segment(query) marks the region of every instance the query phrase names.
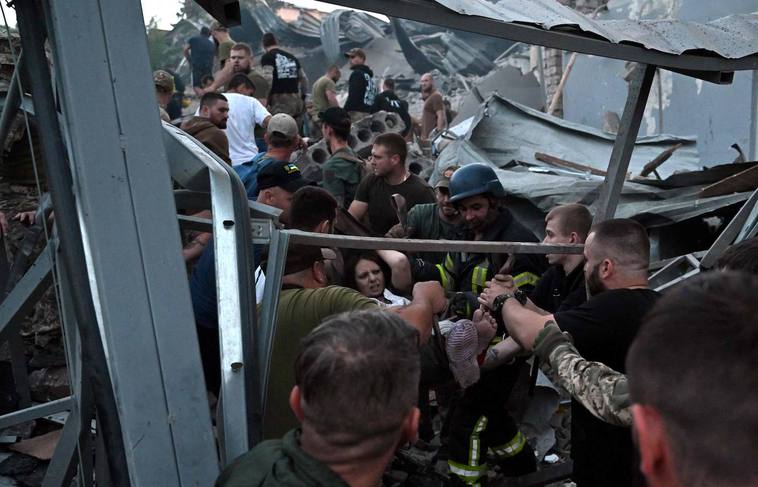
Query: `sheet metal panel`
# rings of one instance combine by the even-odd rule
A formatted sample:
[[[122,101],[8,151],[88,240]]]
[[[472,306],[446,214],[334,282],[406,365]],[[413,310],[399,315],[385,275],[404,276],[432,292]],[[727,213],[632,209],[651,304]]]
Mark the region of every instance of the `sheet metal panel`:
[[[600,37],[613,44],[636,44],[659,52],[678,55],[691,51],[706,51],[727,59],[737,59],[758,53],[758,13],[732,15],[706,23],[686,22],[672,19],[660,20],[595,20],[554,0],[502,0],[496,4],[483,0],[436,0],[439,4],[462,15],[477,16],[498,20],[505,23],[518,23],[530,25],[545,30],[556,30]]]

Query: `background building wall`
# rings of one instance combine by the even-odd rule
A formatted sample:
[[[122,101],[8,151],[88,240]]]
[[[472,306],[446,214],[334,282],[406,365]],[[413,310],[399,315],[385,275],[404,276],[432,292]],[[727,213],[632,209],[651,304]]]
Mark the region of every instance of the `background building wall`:
[[[697,136],[702,164],[708,166],[732,161],[737,154],[729,145],[737,142],[747,153],[749,142],[749,132],[752,72],[737,72],[732,85],[721,86],[666,71],[660,71],[660,82],[654,81],[644,119],[640,131],[642,135],[658,134],[662,117],[664,133]],[[628,86],[623,79],[625,71],[624,62],[595,56],[579,55],[566,85],[563,105],[564,119],[602,128],[604,112],[609,111],[622,113]],[[749,13],[758,10],[757,0],[730,0],[726,2],[713,2],[709,0],[614,0],[608,3],[609,11],[602,14],[601,19],[642,18],[675,18],[689,21],[706,22],[732,14]],[[564,53],[564,64],[568,59],[569,53]],[[659,102],[663,109],[659,111]]]

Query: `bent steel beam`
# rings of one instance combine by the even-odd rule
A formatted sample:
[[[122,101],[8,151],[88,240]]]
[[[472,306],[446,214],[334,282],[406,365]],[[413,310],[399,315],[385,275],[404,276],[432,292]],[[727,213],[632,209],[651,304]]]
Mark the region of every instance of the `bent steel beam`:
[[[612,218],[615,212],[626,175],[651,87],[657,67],[650,65],[638,65],[629,84],[629,92],[619,128],[611,155],[606,177],[598,199],[596,212],[593,223],[597,223]]]
[[[61,100],[62,119],[67,128],[66,147],[62,140],[55,148],[61,159],[68,155],[72,165],[67,188],[77,199],[64,207],[52,194],[57,218],[71,218],[67,225],[77,232],[79,245],[84,247],[79,265],[86,290],[92,285],[91,314],[75,313],[79,327],[94,326],[97,339],[107,350],[107,361],[100,370],[114,394],[123,439],[118,441],[125,451],[128,479],[111,478],[113,484],[177,486],[182,485],[211,485],[219,471],[200,361],[185,268],[180,255],[179,233],[148,59],[142,12],[136,0],[114,2],[106,0],[45,0],[49,37]],[[98,403],[98,433],[105,424],[104,411]],[[114,439],[106,436],[105,446],[109,451],[117,446]],[[73,243],[64,240],[63,225],[59,220],[62,248]],[[71,279],[73,295],[82,284]],[[88,338],[81,333],[82,357]],[[84,363],[81,374],[89,373],[92,364]],[[77,270],[67,265],[64,272],[69,276]],[[34,63],[47,67],[44,55]],[[36,106],[39,91],[33,88]],[[54,118],[55,104],[49,104]],[[30,51],[23,49],[28,62]],[[41,15],[32,20],[39,25]]]

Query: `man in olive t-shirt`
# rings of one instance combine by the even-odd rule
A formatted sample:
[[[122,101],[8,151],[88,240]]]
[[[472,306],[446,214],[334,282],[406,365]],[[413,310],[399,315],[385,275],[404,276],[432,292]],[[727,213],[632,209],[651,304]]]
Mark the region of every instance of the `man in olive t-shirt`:
[[[299,423],[289,407],[289,394],[295,383],[294,367],[299,341],[326,318],[334,314],[354,310],[374,309],[379,307],[378,301],[366,297],[352,289],[336,286],[329,286],[324,262],[336,256],[332,250],[303,245],[292,245],[288,250],[278,308],[277,324],[273,344],[266,402],[263,413],[264,421],[264,438],[278,438]],[[400,308],[384,308],[395,311],[419,332],[422,344],[429,338],[434,313],[442,312],[446,305],[443,288],[436,283],[420,283],[413,288],[413,300],[410,305]]]
[[[421,139],[427,139],[432,131],[436,129],[439,133],[447,127],[444,103],[442,96],[435,88],[434,79],[430,73],[426,73],[421,78],[421,92],[424,102],[422,116],[422,124]]]
[[[232,47],[237,43],[229,36],[227,27],[218,22],[214,22],[211,27],[211,34],[218,45],[217,52],[220,68],[224,67],[226,61],[229,59]]]
[[[373,173],[364,178],[359,185],[355,197],[348,210],[353,217],[360,221],[364,216],[368,215],[369,225],[373,232],[379,235],[385,235],[393,225],[399,222],[391,203],[391,195],[400,194],[405,198],[408,210],[421,203],[433,203],[435,200],[433,192],[426,182],[408,170],[405,163],[407,152],[406,141],[397,133],[387,133],[377,137],[373,144],[370,163]]]
[[[338,66],[332,65],[328,69],[324,76],[320,77],[314,84],[312,90],[312,106],[308,107],[308,113],[311,123],[311,136],[317,138],[322,136],[322,132],[320,128],[320,120],[319,115],[332,107],[339,107],[339,103],[336,96],[336,82],[340,80],[341,74]]]
[[[335,64],[328,68],[327,72],[314,83],[312,91],[313,99],[313,107],[316,114],[326,111],[329,107],[335,107],[340,106],[336,97],[336,82],[338,82],[341,76],[340,70]]]

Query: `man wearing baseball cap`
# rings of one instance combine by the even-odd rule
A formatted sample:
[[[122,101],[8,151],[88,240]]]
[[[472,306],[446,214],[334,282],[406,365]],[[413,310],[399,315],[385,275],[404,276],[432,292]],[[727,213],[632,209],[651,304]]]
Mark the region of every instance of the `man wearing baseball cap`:
[[[450,166],[444,170],[434,186],[435,203],[416,204],[409,212],[406,229],[399,224],[392,227],[386,235],[390,237],[397,238],[462,240],[462,229],[463,218],[458,210],[450,201],[449,186],[450,178],[459,166]],[[419,258],[433,265],[442,263],[445,257],[445,252],[423,252],[418,254]]]
[[[217,395],[220,385],[218,330],[218,315],[215,270],[215,253],[213,245],[207,245],[194,268],[190,280],[190,290],[198,335],[207,389]],[[264,168],[258,176],[258,185],[262,189],[256,201],[283,210],[282,220],[287,222],[294,191],[308,184],[302,176],[297,166],[288,162],[274,161]],[[254,262],[261,262],[262,247],[254,246]]]
[[[153,74],[156,97],[159,107],[160,118],[164,121],[170,122],[170,118],[166,110],[166,108],[171,99],[175,89],[174,78],[171,74],[164,70],[156,70]]]
[[[301,142],[296,121],[288,114],[280,113],[270,117],[264,137],[268,150],[257,155],[251,160],[234,167],[244,184],[249,199],[256,200],[260,189],[264,189],[259,186],[262,170],[272,162],[276,161],[285,163],[289,162],[292,153],[301,146]]]
[[[349,79],[349,86],[348,97],[345,103],[344,108],[350,115],[352,121],[356,121],[372,113],[376,95],[376,85],[373,78],[374,74],[370,68],[365,65],[366,59],[366,54],[361,48],[353,48],[345,53],[345,57],[349,58],[350,67],[352,72]]]
[[[257,202],[285,210],[284,219],[287,220],[286,216],[291,205],[292,197],[295,192],[302,187],[311,183],[308,180],[304,179],[300,170],[294,163],[276,160],[277,161],[269,161],[260,171],[257,177],[257,184],[258,192]]]
[[[232,47],[237,43],[229,36],[228,28],[216,20],[211,26],[211,34],[218,46],[217,49],[217,54],[220,66],[223,69],[227,60],[229,59]]]
[[[264,439],[278,438],[298,424],[297,419],[288,406],[289,394],[295,381],[293,365],[297,357],[297,349],[292,345],[297,343],[328,316],[347,311],[379,309],[378,301],[366,297],[354,290],[346,287],[330,285],[324,262],[337,257],[332,250],[292,243],[288,249],[278,307],[276,332],[273,341],[272,356],[266,406],[263,412]],[[446,303],[441,286],[436,282],[416,283],[413,289],[411,305],[399,307],[388,307],[383,309],[396,313],[419,331],[421,343],[426,343],[431,330],[433,314],[443,310]]]
[[[350,117],[347,111],[338,107],[331,107],[319,113],[323,133],[332,156],[322,164],[323,178],[321,186],[331,192],[341,207],[347,209],[354,198],[356,190],[362,178],[366,164],[350,147],[348,143],[351,127]]]

